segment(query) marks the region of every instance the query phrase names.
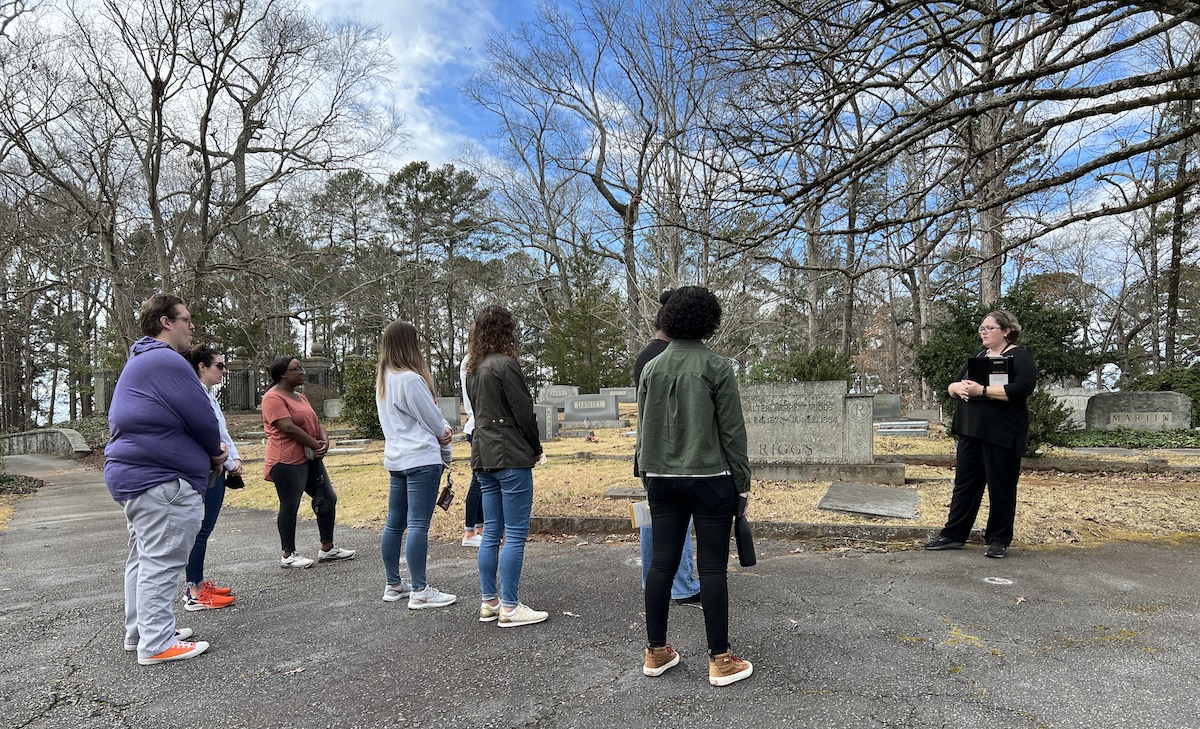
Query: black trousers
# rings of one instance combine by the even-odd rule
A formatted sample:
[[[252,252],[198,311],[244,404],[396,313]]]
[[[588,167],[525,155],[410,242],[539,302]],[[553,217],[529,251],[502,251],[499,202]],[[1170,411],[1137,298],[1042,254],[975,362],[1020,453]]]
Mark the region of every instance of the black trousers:
[[[984,537],[986,544],[998,543],[1006,547],[1012,542],[1015,517],[1017,488],[1022,454],[1019,449],[1006,448],[973,437],[960,437],[957,442],[956,473],[950,508],[946,524],[941,533],[946,538],[961,542],[966,542],[980,508],[985,487],[989,494],[989,515]]]
[[[728,627],[729,619],[727,573],[732,523],[739,496],[729,475],[703,478],[669,478],[647,477],[645,481],[654,532],[652,558],[644,595],[647,625],[647,642],[650,647],[666,646],[671,584],[678,569],[690,519],[694,521],[698,569],[708,648],[713,655],[729,651]]]
[[[304,493],[311,495],[311,505],[315,514],[321,543],[332,543],[335,523],[337,497],[321,459],[312,459],[303,464],[289,464],[277,463],[272,468],[271,473],[280,503],[280,508],[277,517],[277,526],[283,551],[289,553],[296,551],[295,541],[298,511]]]

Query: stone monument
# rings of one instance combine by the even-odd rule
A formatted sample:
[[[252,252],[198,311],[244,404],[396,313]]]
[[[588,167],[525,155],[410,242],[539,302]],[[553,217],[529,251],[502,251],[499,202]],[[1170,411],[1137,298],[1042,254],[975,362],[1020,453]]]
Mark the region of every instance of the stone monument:
[[[635,403],[637,400],[637,393],[636,388],[630,387],[609,387],[605,388],[600,388],[600,394],[605,395],[611,395],[615,396],[618,403]]]
[[[449,396],[438,396],[437,403],[443,417],[452,428],[456,431],[460,430],[462,423],[461,417],[462,413],[462,403],[461,398]]]
[[[537,403],[548,404],[552,404],[559,410],[563,409],[566,398],[579,395],[579,387],[571,385],[561,385],[553,384],[542,387],[537,398]]]
[[[586,429],[628,427],[630,422],[619,418],[617,399],[614,395],[590,394],[565,398],[564,404],[563,428],[582,428]]]
[[[1190,428],[1192,400],[1185,394],[1169,391],[1132,391],[1128,392],[1103,392],[1095,394],[1088,400],[1085,419],[1087,430],[1111,430],[1121,427],[1144,431],[1164,431]]]
[[[826,382],[777,383],[745,385],[740,388],[742,407],[747,429],[749,456],[753,477],[762,479],[800,481],[828,480],[904,485],[904,465],[896,463],[874,463],[873,396],[849,394],[846,381]]]

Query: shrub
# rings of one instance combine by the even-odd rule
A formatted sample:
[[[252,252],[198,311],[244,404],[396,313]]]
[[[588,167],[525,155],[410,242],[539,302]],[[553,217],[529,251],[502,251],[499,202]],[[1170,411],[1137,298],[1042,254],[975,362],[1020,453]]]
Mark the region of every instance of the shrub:
[[[1063,404],[1047,394],[1039,387],[1027,400],[1030,423],[1027,446],[1025,456],[1030,457],[1036,456],[1038,449],[1044,446],[1064,446],[1068,444],[1070,434],[1076,428],[1070,421],[1071,413]]]
[[[354,426],[356,437],[379,439],[384,437],[378,418],[375,395],[376,373],[376,362],[374,357],[347,357],[344,362],[342,418]]]
[[[752,366],[746,378],[748,383],[779,382],[836,381],[843,380],[853,387],[854,371],[850,358],[830,349],[818,349],[807,352],[793,352],[783,357],[764,359]]]

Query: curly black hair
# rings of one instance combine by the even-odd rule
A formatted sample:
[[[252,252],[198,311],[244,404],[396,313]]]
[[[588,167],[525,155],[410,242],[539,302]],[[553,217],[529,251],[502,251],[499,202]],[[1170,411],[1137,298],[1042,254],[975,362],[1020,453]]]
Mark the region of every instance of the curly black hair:
[[[720,302],[707,288],[696,286],[684,286],[673,291],[660,310],[659,319],[663,332],[673,339],[705,339],[711,336],[719,326],[722,312]]]

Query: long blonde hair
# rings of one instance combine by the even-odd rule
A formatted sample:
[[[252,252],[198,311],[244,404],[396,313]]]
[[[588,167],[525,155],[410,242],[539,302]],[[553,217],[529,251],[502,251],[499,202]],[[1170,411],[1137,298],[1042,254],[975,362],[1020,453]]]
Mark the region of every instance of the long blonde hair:
[[[428,385],[431,395],[436,399],[436,390],[428,367],[420,350],[417,331],[411,323],[395,320],[385,327],[381,340],[377,372],[377,400],[383,400],[385,396],[385,376],[388,371],[412,371],[422,376]]]

